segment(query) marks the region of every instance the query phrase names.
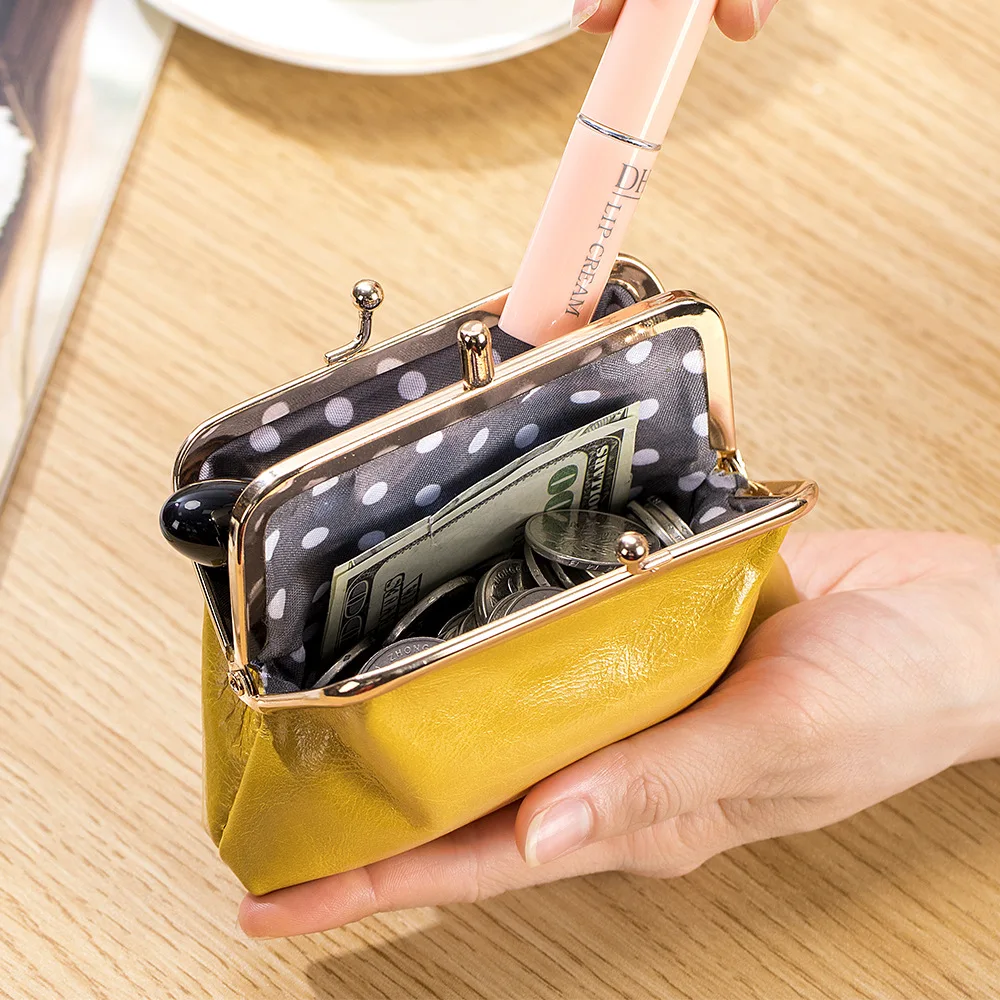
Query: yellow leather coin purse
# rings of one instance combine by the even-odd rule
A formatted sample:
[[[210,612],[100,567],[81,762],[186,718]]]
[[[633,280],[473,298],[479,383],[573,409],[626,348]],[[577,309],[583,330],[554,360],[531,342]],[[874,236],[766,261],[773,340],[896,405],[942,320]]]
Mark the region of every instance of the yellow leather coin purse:
[[[703,695],[725,671],[755,617],[795,600],[777,554],[788,525],[812,507],[817,489],[811,482],[753,483],[736,444],[727,343],[723,320],[710,304],[689,293],[667,293],[643,263],[621,257],[594,322],[578,332],[533,349],[495,329],[506,293],[499,293],[384,342],[370,346],[371,314],[382,294],[373,281],[355,287],[362,325],[352,345],[329,354],[323,368],[215,416],[190,434],[175,463],[175,495],[164,509],[164,532],[195,556],[206,603],[203,676],[205,791],[208,825],[221,856],[248,889],[257,894],[364,865],[422,844],[516,799],[537,781],[587,754],[667,718]],[[595,574],[572,569],[505,615],[463,616],[472,590],[431,638],[378,651],[392,622],[420,618],[422,602],[446,571],[455,576],[524,542],[503,527],[520,501],[507,472],[519,464],[545,472],[544,507],[625,499],[661,498],[684,529],[659,539],[653,518],[619,539],[616,567]],[[579,474],[548,463],[545,450],[587,426]],[[451,515],[454,504],[484,482],[494,490],[490,517],[475,519],[476,502]]]

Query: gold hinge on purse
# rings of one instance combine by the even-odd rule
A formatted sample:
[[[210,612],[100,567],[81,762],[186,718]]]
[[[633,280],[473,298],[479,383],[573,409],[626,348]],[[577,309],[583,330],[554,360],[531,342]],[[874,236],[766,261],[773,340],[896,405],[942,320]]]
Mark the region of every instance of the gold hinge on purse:
[[[718,450],[714,473],[721,475],[736,475],[743,478],[747,483],[746,487],[738,491],[737,496],[748,498],[768,498],[775,495],[765,486],[751,479],[748,474],[745,463],[739,450]]]
[[[228,672],[228,682],[231,689],[237,697],[243,700],[259,697],[260,691],[255,678],[248,668],[230,664]]]

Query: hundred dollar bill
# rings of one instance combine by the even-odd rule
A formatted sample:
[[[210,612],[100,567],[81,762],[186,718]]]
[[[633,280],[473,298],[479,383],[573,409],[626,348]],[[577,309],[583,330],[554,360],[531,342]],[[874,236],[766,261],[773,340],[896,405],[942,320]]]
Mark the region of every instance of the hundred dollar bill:
[[[387,629],[433,588],[497,554],[510,549],[528,518],[545,510],[567,508],[618,511],[628,502],[639,405],[634,404],[541,446],[468,489],[436,513],[408,527],[334,570],[323,644],[324,659],[351,646],[370,633]]]

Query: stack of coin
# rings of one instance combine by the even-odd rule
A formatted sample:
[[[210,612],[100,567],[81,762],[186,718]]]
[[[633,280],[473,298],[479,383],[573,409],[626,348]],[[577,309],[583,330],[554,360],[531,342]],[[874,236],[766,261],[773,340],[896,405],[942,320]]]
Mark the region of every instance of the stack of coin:
[[[536,582],[549,581],[548,585],[556,585],[565,589],[585,583],[618,568],[617,542],[627,532],[647,533],[640,523],[616,515],[595,511],[569,509],[549,511],[532,517],[525,525],[525,559]],[[661,544],[654,538],[650,538],[651,550],[659,548]]]
[[[525,609],[618,568],[617,543],[624,532],[639,532],[647,537],[651,552],[691,537],[691,528],[659,497],[628,504],[628,518],[602,512],[577,509],[548,511],[532,517],[525,523],[523,553],[497,560],[471,574],[458,577],[436,588],[395,623],[380,642],[370,635],[339,657],[314,686],[321,687],[348,676],[366,674]]]
[[[667,503],[657,496],[651,496],[641,501],[632,501],[627,508],[628,514],[643,527],[643,533],[654,538],[665,547],[675,544],[693,536],[693,532],[689,526]]]

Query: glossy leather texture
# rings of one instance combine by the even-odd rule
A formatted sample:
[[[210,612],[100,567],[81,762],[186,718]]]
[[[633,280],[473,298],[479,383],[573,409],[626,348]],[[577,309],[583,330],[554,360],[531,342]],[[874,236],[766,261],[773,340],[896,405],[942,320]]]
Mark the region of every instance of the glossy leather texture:
[[[227,686],[227,662],[208,619],[205,626],[204,702],[206,798],[209,828],[223,859],[251,892],[258,894],[371,863],[440,836],[517,798],[536,782],[577,759],[677,713],[706,692],[726,669],[750,625],[762,584],[774,564],[785,530],[777,529],[690,562],[637,578],[629,585],[495,645],[471,650],[363,702],[332,708],[286,709],[259,715],[243,705]],[[771,611],[795,598],[779,586]]]

